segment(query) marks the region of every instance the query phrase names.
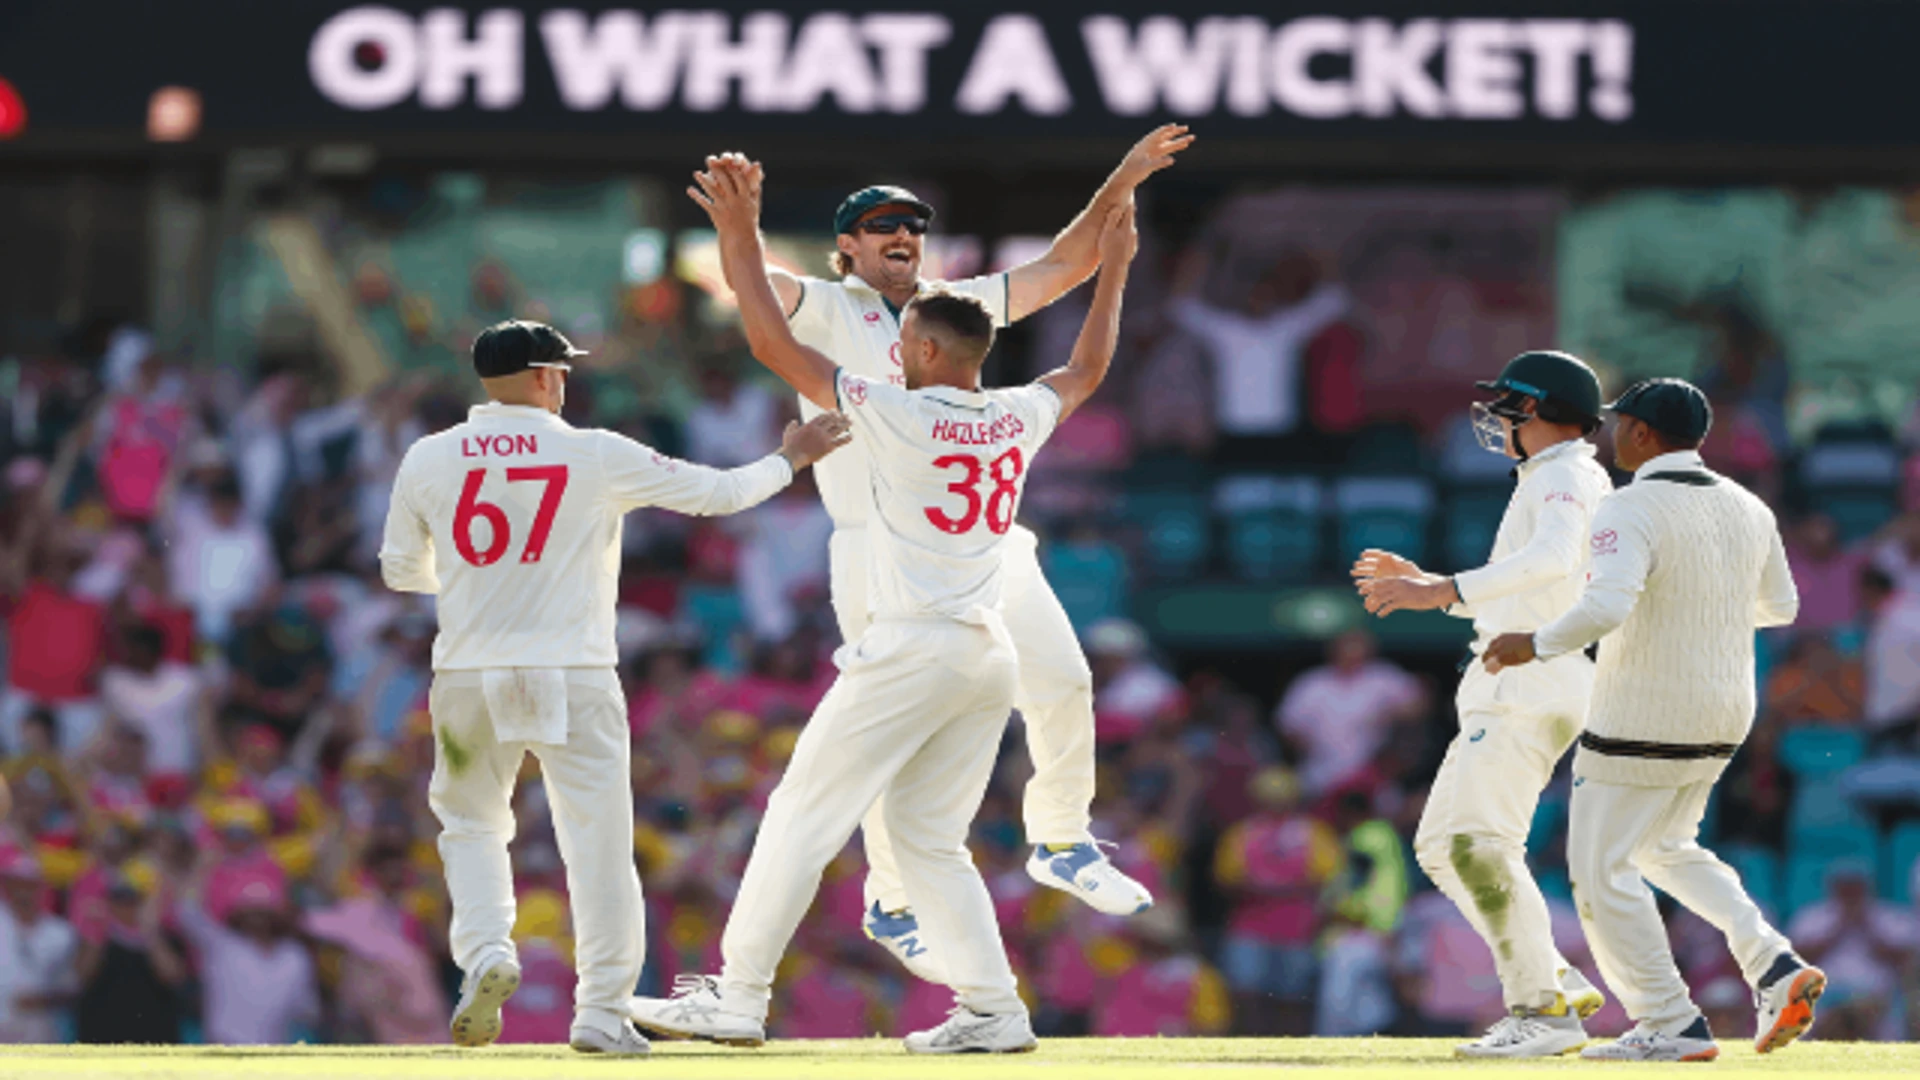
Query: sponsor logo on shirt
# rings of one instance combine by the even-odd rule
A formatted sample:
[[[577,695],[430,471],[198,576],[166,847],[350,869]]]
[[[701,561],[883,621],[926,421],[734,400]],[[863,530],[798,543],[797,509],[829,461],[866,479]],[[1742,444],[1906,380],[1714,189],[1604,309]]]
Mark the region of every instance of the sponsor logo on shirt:
[[[865,321],[870,324],[874,324],[879,322],[881,318],[879,312],[870,311],[864,314]]]
[[[901,357],[899,341],[895,340],[890,347],[889,352],[889,358],[893,365],[897,367],[902,367],[903,363]]]
[[[1592,553],[1596,556],[1615,554],[1617,550],[1618,535],[1615,530],[1608,529],[1593,534],[1591,538]]]
[[[1582,505],[1579,499],[1569,492],[1560,491],[1548,492],[1545,498],[1545,502],[1550,503],[1560,502],[1569,504],[1577,507]]]

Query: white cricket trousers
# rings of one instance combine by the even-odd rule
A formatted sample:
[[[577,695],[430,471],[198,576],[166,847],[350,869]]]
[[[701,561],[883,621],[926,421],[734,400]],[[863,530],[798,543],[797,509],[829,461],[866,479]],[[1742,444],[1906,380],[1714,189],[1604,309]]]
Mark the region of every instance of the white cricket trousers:
[[[730,999],[765,1010],[777,965],[817,891],[821,875],[883,792],[886,796],[885,827],[921,927],[945,944],[945,971],[959,1003],[986,1014],[1023,1011],[988,891],[966,845],[970,826],[986,792],[1014,693],[1017,663],[1004,631],[942,618],[877,621],[843,656],[841,674],[801,734],[788,768],[769,800],[722,942],[722,988]]]
[[[611,1033],[624,1021],[645,960],[645,916],[633,845],[634,813],[630,780],[630,738],[625,699],[613,669],[581,668],[567,670],[568,737],[565,746],[496,741],[478,671],[438,672],[433,679],[429,702],[437,746],[428,802],[443,827],[438,843],[452,903],[450,943],[454,961],[468,973],[488,954],[517,952],[510,936],[517,912],[507,845],[516,833],[511,798],[524,755],[530,750],[539,760],[566,874],[576,945],[575,1021]]]
[[[1712,780],[1672,788],[1612,784],[1577,775],[1572,795],[1568,856],[1577,909],[1601,975],[1631,1018],[1661,1025],[1688,1019],[1697,1012],[1671,952],[1668,935],[1648,886],[1649,882],[1722,931],[1749,984],[1754,986],[1780,954],[1791,950],[1788,940],[1772,927],[1745,891],[1736,872],[1696,841],[1713,786]]]
[[[1097,784],[1091,671],[1069,619],[1038,565],[1038,538],[1022,526],[1011,532],[1003,559],[1003,618],[1017,654],[1019,671],[1014,703],[1025,723],[1025,739],[1035,770],[1025,789],[1023,813],[1027,841],[1036,844],[1072,844],[1091,840],[1090,808]],[[857,642],[869,623],[868,544],[865,529],[837,529],[830,540],[831,593],[843,640]],[[869,867],[865,900],[891,912],[909,906],[905,886],[888,836],[884,803],[875,805],[861,825]]]
[[[1476,655],[1464,671],[1455,699],[1461,725],[1432,784],[1414,841],[1415,857],[1425,873],[1457,907],[1492,950],[1507,1007],[1551,1008],[1559,991],[1559,971],[1569,965],[1554,944],[1548,907],[1526,864],[1526,843],[1540,794],[1584,723],[1593,677],[1593,663],[1580,653],[1489,674]]]

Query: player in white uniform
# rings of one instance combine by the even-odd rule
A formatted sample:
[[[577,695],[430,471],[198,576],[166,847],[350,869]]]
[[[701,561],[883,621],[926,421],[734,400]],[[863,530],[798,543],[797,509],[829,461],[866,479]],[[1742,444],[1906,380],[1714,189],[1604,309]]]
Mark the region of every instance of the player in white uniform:
[[[610,431],[576,429],[559,417],[569,359],[580,354],[554,329],[538,323],[506,322],[484,330],[473,344],[473,362],[491,400],[473,408],[465,422],[410,446],[395,481],[380,557],[384,581],[395,590],[438,595],[430,707],[437,749],[428,802],[443,827],[439,842],[452,904],[451,948],[467,978],[450,1027],[457,1046],[485,1046],[499,1037],[502,1005],[519,984],[508,846],[515,829],[510,797],[525,753],[539,758],[565,866],[577,944],[578,983],[571,1046],[584,1052],[633,1056],[649,1049],[627,1019],[627,1004],[644,962],[644,912],[633,858],[629,734],[624,698],[615,673],[615,603],[623,516],[637,507],[658,506],[690,514],[728,514],[756,505],[784,489],[794,474],[849,439],[846,418],[830,414],[788,429],[780,451],[744,468],[721,471],[674,460]]]
[[[722,974],[684,977],[672,999],[634,999],[633,1019],[654,1033],[760,1045],[776,966],[817,891],[821,873],[884,794],[887,827],[911,902],[930,933],[952,946],[941,966],[958,1004],[945,1024],[905,1039],[911,1053],[1024,1052],[1037,1044],[996,924],[992,900],[966,846],[970,825],[984,796],[1016,691],[1017,660],[1001,611],[1005,551],[1031,460],[1060,420],[1093,393],[1105,376],[1117,338],[1121,294],[1136,242],[1130,206],[1112,210],[1098,245],[1105,260],[1087,320],[1068,365],[1025,387],[982,390],[979,371],[994,338],[991,314],[975,299],[936,290],[917,295],[906,307],[900,335],[904,386],[859,377],[795,339],[764,273],[758,231],[760,167],[731,156],[699,174],[696,195],[717,225],[726,277],[738,293],[753,354],[816,406],[844,409],[870,453],[873,508],[866,564],[872,619],[840,655],[841,674],[807,725],[763,818],[722,942]]]
[[[1493,675],[1474,662],[1464,667],[1456,698],[1460,727],[1430,788],[1414,844],[1417,860],[1430,879],[1455,903],[1492,950],[1510,1013],[1478,1041],[1457,1048],[1461,1057],[1532,1057],[1562,1054],[1586,1043],[1582,1019],[1603,1007],[1603,996],[1559,954],[1552,939],[1547,904],[1526,865],[1525,844],[1540,794],[1585,721],[1594,675],[1589,657],[1578,651],[1545,666]],[[1500,633],[1537,629],[1574,606],[1587,568],[1589,523],[1612,484],[1586,437],[1598,428],[1602,396],[1598,379],[1586,364],[1564,353],[1537,351],[1515,357],[1494,382],[1478,385],[1502,395],[1493,405],[1476,405],[1476,430],[1485,445],[1518,459],[1515,489],[1499,527],[1489,565],[1449,577],[1427,574],[1407,560],[1382,552],[1365,552],[1353,571],[1370,612],[1442,608],[1475,621],[1477,654]]]
[[[769,277],[796,338],[864,378],[901,385],[900,316],[903,306],[923,288],[937,287],[976,298],[988,307],[996,327],[1005,327],[1045,307],[1090,277],[1097,265],[1096,238],[1109,211],[1130,202],[1135,188],[1193,141],[1183,125],[1167,125],[1142,138],[1043,256],[1006,272],[954,282],[931,282],[920,279],[923,238],[933,214],[932,207],[900,187],[868,187],[848,197],[835,214],[837,282],[797,276],[769,266]],[[1152,905],[1148,890],[1113,867],[1090,834],[1090,805],[1096,789],[1091,672],[1066,613],[1043,576],[1034,533],[1016,525],[1009,534],[1003,614],[1020,660],[1017,700],[1034,769],[1023,804],[1026,838],[1034,847],[1027,871],[1043,885],[1069,892],[1107,914],[1132,914]],[[818,485],[835,527],[831,542],[831,597],[844,641],[856,641],[872,617],[866,567],[871,558],[870,449],[857,443],[815,471]],[[919,933],[889,841],[882,804],[862,824],[870,870],[866,885],[866,931],[917,975],[937,981],[938,948]],[[803,416],[817,408],[802,398]]]

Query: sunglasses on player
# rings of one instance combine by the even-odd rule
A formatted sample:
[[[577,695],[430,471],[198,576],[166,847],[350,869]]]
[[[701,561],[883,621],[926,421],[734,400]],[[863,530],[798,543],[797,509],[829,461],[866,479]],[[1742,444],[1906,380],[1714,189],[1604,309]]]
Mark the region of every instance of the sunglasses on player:
[[[916,215],[906,214],[889,214],[872,218],[858,223],[855,227],[861,232],[872,235],[892,235],[903,225],[911,236],[922,236],[928,231],[929,221]]]

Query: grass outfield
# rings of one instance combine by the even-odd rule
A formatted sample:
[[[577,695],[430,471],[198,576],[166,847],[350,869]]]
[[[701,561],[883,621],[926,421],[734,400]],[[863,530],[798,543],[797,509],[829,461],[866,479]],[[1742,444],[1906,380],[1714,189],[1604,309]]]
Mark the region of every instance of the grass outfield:
[[[1702,1076],[1702,1070],[1795,1076],[1844,1073],[1856,1078],[1920,1076],[1920,1044],[1799,1043],[1767,1057],[1756,1056],[1744,1042],[1722,1042],[1722,1058],[1712,1065],[1611,1065],[1567,1059],[1519,1064],[1460,1063],[1451,1058],[1452,1040],[1371,1039],[1046,1039],[1034,1055],[909,1058],[895,1040],[783,1041],[753,1052],[689,1043],[659,1043],[649,1060],[588,1059],[562,1049],[505,1047],[476,1051],[377,1048],[141,1049],[54,1047],[0,1048],[0,1076],[8,1080],[445,1080],[568,1080],[634,1076],[695,1080],[769,1080],[792,1077],[826,1080],[894,1080],[925,1076],[1123,1080],[1188,1072],[1211,1077],[1287,1071],[1329,1078],[1537,1072],[1544,1070],[1623,1071],[1636,1076]]]

